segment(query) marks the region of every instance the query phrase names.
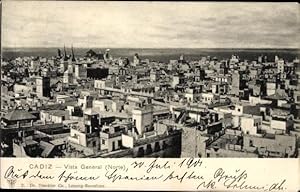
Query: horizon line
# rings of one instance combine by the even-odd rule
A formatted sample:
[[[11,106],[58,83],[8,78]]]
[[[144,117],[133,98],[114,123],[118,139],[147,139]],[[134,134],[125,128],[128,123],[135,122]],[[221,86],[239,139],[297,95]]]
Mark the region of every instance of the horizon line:
[[[105,46],[99,47],[84,47],[86,46],[78,47],[74,47],[73,45],[73,48],[90,49],[94,48],[103,49],[297,49],[295,50],[299,49],[300,51],[300,48],[292,47],[260,47],[256,48],[250,47],[231,47],[233,48],[227,47],[108,47],[110,46],[104,47]],[[43,47],[26,47],[18,46],[20,47],[3,46],[2,49],[10,49],[27,48],[27,49],[34,48],[50,48],[48,49],[55,48],[62,48],[65,46],[61,46]],[[65,47],[68,48],[68,46]],[[71,46],[70,47],[71,49]]]

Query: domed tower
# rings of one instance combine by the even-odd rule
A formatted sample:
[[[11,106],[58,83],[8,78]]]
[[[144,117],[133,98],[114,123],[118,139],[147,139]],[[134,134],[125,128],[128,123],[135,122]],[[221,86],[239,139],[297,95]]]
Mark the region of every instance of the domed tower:
[[[111,62],[113,59],[111,55],[110,54],[110,49],[106,49],[106,50],[103,56],[104,57],[104,61],[107,62]]]
[[[138,66],[140,63],[140,59],[138,53],[135,53],[133,59],[133,66]]]

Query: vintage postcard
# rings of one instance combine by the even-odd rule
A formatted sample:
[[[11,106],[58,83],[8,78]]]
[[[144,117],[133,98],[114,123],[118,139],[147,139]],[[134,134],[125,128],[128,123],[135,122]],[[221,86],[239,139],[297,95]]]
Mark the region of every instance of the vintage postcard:
[[[299,177],[300,127],[300,59],[299,45],[300,7],[298,3],[186,2],[112,1],[41,1],[4,0],[1,4],[1,88],[0,137],[1,147],[0,170],[0,188],[35,189],[137,190],[208,191],[296,191],[300,189]]]

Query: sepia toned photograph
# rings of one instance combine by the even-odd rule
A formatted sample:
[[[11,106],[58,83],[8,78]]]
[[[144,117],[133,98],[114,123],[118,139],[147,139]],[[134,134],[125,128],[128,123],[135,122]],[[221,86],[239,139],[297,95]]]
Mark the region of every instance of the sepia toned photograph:
[[[1,14],[1,134],[1,157],[56,158],[238,158],[299,158],[300,146],[300,114],[299,5],[295,3],[265,3],[174,2],[62,1],[3,1]]]

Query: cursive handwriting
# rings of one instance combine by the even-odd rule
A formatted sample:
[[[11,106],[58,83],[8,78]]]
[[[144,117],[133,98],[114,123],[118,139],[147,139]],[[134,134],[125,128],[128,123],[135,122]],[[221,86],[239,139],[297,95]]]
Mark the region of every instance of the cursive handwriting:
[[[41,171],[39,171],[35,174],[30,176],[29,178],[33,178],[46,179],[54,179],[54,177],[53,176],[43,175],[42,176]]]
[[[241,181],[242,179],[246,179],[247,178],[247,174],[245,170],[243,171],[238,170],[240,169],[235,170],[235,173],[231,174],[226,174],[226,172],[222,169],[224,168],[219,168],[215,171],[214,176],[214,178],[218,180],[218,182],[224,181],[227,185],[229,185],[233,183]]]
[[[183,167],[186,168],[194,168],[199,167],[197,168],[201,167],[202,163],[202,159],[188,158],[184,159],[177,165],[181,168]]]
[[[134,168],[146,168],[146,172],[149,173],[153,170],[156,169],[166,169],[164,170],[169,169],[171,168],[171,164],[170,166],[169,161],[164,161],[160,162],[158,159],[154,159],[152,162],[147,165],[142,161],[135,161],[131,164],[133,167]]]
[[[149,173],[154,169],[170,169],[169,161],[165,161],[165,163],[161,164],[158,163],[156,158],[155,160],[151,162],[147,170],[145,171],[148,173]]]
[[[271,185],[267,190],[270,191],[280,191],[285,190],[288,188],[284,187],[284,185],[286,181],[286,179],[284,179],[280,182],[277,182],[276,184],[276,182],[272,184]]]
[[[264,186],[249,185],[245,183],[248,176],[245,170],[241,171],[240,169],[235,170],[232,174],[229,174],[224,171],[223,168],[219,168],[215,171],[214,176],[214,178],[217,179],[218,182],[222,182],[224,186],[228,189],[244,189],[259,190],[263,190],[264,188]]]
[[[4,175],[4,178],[7,179],[17,179],[21,178],[25,179],[28,175],[28,170],[24,171],[22,169],[18,169],[16,170],[15,171],[14,166],[10,166],[6,171]]]
[[[111,182],[115,182],[117,180],[135,180],[137,181],[144,180],[146,181],[157,180],[161,179],[163,175],[155,176],[148,176],[144,174],[145,175],[139,176],[135,176],[125,175],[121,173],[120,174],[116,168],[113,172],[107,171],[105,175],[105,176],[107,179],[113,181]]]
[[[219,168],[215,171],[214,175],[214,179],[218,180],[217,181],[217,182],[221,182],[227,189],[234,189],[245,190],[272,191],[278,191],[286,189],[284,186],[286,180],[282,180],[282,182],[276,183],[271,184],[269,188],[267,184],[265,185],[253,185],[247,184],[247,180],[248,176],[246,170],[241,171],[240,169],[235,170],[232,174],[226,173],[223,168]]]
[[[198,190],[200,187],[208,189],[216,189],[216,182],[212,180],[208,180],[210,181],[204,181],[200,183],[197,187]]]
[[[113,183],[119,181],[145,181],[152,182],[156,184],[161,184],[165,182],[173,183],[174,182],[182,183],[186,182],[194,184],[196,189],[199,190],[203,189],[214,190],[218,188],[230,190],[240,190],[272,192],[283,191],[287,191],[287,180],[281,178],[275,182],[255,184],[257,183],[250,183],[249,175],[246,169],[235,169],[231,170],[228,168],[221,167],[216,169],[207,168],[203,159],[191,158],[186,158],[179,161],[174,161],[162,159],[155,159],[150,161],[136,160],[132,163],[129,169],[121,169],[117,166],[111,169],[107,169],[102,172],[101,171],[99,176],[93,175],[92,176],[82,175],[78,167],[67,165],[68,169],[63,169],[62,171],[52,172],[52,175],[49,175],[47,170],[40,169],[29,170],[17,168],[14,166],[9,166],[4,173],[4,179],[11,180],[26,179],[54,180],[66,183],[70,181],[77,181],[92,182],[100,179],[100,177]]]
[[[200,175],[196,175],[194,171],[190,172],[187,171],[182,174],[176,174],[175,171],[172,171],[163,181],[171,180],[175,180],[173,179],[180,181],[181,184],[185,179],[190,180],[203,180],[204,178],[204,177]]]
[[[99,179],[99,176],[84,176],[76,175],[77,173],[77,171],[68,173],[67,172],[66,170],[62,172],[58,177],[59,181],[69,182],[67,181],[71,180],[84,181],[96,180]]]

